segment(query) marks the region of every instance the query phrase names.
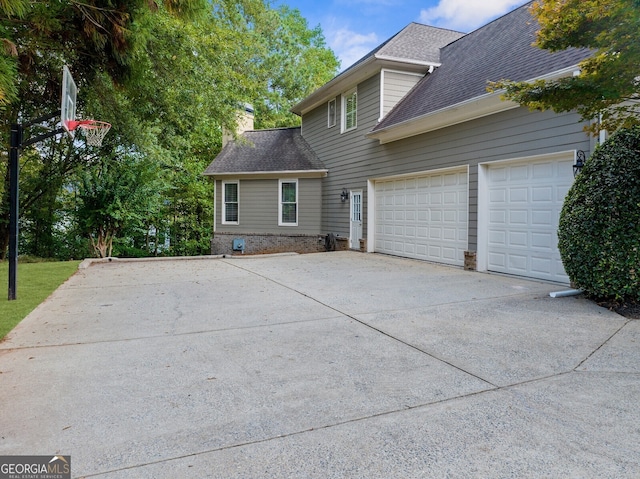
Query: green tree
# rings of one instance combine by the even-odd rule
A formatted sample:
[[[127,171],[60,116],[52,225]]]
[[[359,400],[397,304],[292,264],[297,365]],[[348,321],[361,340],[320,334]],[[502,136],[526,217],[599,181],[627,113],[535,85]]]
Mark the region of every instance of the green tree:
[[[491,84],[492,89],[506,88],[505,97],[533,109],[561,112],[577,110],[584,121],[596,120],[588,129],[595,134],[601,129],[612,131],[640,123],[640,83],[638,79],[640,72],[640,0],[545,0],[533,3],[531,10],[541,26],[535,43],[538,47],[552,51],[560,51],[571,47],[593,49],[593,55],[580,63],[581,75],[553,80],[540,80],[529,83],[504,81]]]
[[[640,164],[640,126],[630,129],[621,129],[597,148],[575,180],[566,197],[561,214],[558,232],[559,248],[565,269],[574,284],[596,300],[640,301]]]
[[[31,2],[16,0],[0,1],[0,42],[4,48],[0,48],[0,110],[3,151],[8,151],[9,126],[20,118],[24,121],[54,112],[59,106],[61,69],[64,64],[69,65],[81,89],[96,82],[96,75],[108,75],[115,84],[122,83],[130,75],[132,59],[130,53],[141,38],[133,35],[135,24],[159,8],[156,3],[145,0],[126,1],[122,0],[74,0]],[[36,175],[21,185],[21,203],[27,207],[30,197],[36,202],[39,198],[50,197],[58,191],[68,172],[83,161],[83,156],[68,150],[73,146],[69,140],[61,137],[57,140],[59,145],[48,149],[58,151],[58,157],[48,162],[52,165],[65,163],[65,168],[46,167],[31,169],[35,172],[48,171],[52,176]],[[4,181],[0,182],[0,259],[5,257],[8,243],[9,205],[9,171],[5,160],[0,165],[0,174]],[[209,4],[205,0],[168,0],[161,4],[190,18]],[[42,146],[24,152],[25,156],[40,153]],[[84,100],[80,96],[79,113],[86,111]],[[55,121],[43,126],[54,129]]]
[[[107,257],[112,255],[113,241],[123,230],[144,230],[149,228],[147,218],[152,217],[162,203],[162,184],[157,164],[130,153],[109,158],[101,162],[88,171],[82,170],[78,172],[76,220],[81,231],[86,234],[97,257]]]
[[[70,182],[69,174],[80,166],[86,171],[126,152],[158,164],[163,196],[160,209],[154,210],[148,230],[117,228],[119,235],[131,235],[121,243],[145,248],[150,231],[170,231],[173,254],[199,254],[208,252],[213,216],[213,185],[200,174],[221,148],[221,128],[234,130],[238,103],[251,102],[257,105],[265,126],[293,125],[298,119],[288,112],[290,106],[334,76],[338,61],[326,47],[320,29],[308,30],[298,11],[271,10],[263,0],[224,0],[211,3],[200,0],[115,2],[80,2],[68,0],[60,2],[28,2],[27,12],[0,18],[1,35],[16,48],[17,56],[7,58],[18,66],[15,82],[18,100],[0,108],[5,127],[18,118],[33,118],[55,110],[59,102],[60,74],[63,63],[69,65],[79,86],[78,115],[108,121],[113,126],[101,149],[87,148],[62,136],[23,152],[21,194],[23,245],[36,254],[49,254],[61,244],[55,235],[72,231],[55,227],[55,222],[68,222],[75,209],[61,206],[71,201],[65,188]],[[0,188],[0,256],[5,255],[8,238],[8,173],[5,162],[0,165],[6,183]],[[54,120],[44,127],[55,128]]]
[[[252,99],[256,114],[256,128],[268,128],[299,125],[300,119],[290,111],[293,106],[336,75],[340,62],[326,45],[324,36],[320,27],[309,29],[307,20],[302,17],[299,10],[281,6],[276,10],[270,11],[262,34],[266,40],[263,45],[260,64],[264,77],[264,90],[260,92],[260,96]]]

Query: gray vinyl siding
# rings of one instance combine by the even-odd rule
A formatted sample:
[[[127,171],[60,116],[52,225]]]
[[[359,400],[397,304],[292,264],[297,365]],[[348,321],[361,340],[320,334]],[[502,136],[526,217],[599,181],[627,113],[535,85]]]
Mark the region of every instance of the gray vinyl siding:
[[[374,127],[379,116],[380,81],[377,75],[358,85],[358,126],[356,130],[341,134],[338,128],[327,129],[326,104],[303,116],[302,134],[328,169],[328,176],[324,179],[322,202],[323,212],[322,231],[349,236],[349,204],[339,201],[342,188],[363,190],[363,236],[367,236],[367,180],[463,165],[469,166],[469,250],[477,250],[477,221],[478,163],[510,159],[576,149],[589,151],[591,141],[575,113],[531,112],[523,108],[514,109],[427,133],[381,145],[375,139],[368,139],[364,136]]]
[[[239,180],[239,225],[222,224],[221,219],[223,214],[221,193],[222,189],[220,180],[216,180],[216,232],[286,234],[320,234],[321,212],[322,180],[317,178],[310,179],[300,178],[298,182],[298,226],[278,226],[278,219],[279,185],[278,179],[261,179]],[[295,179],[282,177],[288,180]]]
[[[382,116],[386,115],[415,85],[423,76],[419,75],[394,71],[383,71],[382,74],[383,92],[382,97]]]

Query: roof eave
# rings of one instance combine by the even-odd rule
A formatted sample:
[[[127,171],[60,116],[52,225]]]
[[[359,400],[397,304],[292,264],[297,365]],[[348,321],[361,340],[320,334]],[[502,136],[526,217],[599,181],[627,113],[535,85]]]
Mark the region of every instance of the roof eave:
[[[204,176],[208,176],[214,179],[227,179],[231,178],[238,179],[274,179],[286,177],[291,178],[322,178],[326,177],[328,173],[328,169],[320,169],[316,170],[292,170],[270,171],[258,171],[236,172],[221,172],[203,173]]]
[[[510,101],[505,101],[500,98],[503,92],[493,92],[417,117],[398,123],[387,128],[371,132],[365,135],[369,138],[376,139],[382,144],[433,131],[450,126],[519,107],[517,103]]]
[[[367,134],[368,138],[377,139],[382,144],[433,131],[516,108],[520,107],[518,103],[508,100],[504,100],[500,97],[504,94],[504,89],[472,98],[427,114],[416,117]],[[538,80],[551,80],[573,75],[579,69],[579,65],[575,65],[526,81],[531,82]]]

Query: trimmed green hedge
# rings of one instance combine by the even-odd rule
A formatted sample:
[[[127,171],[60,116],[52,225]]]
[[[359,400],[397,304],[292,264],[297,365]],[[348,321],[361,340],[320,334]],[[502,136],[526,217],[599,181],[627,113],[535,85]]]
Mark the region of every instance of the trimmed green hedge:
[[[588,160],[566,196],[560,219],[558,235],[560,252],[565,269],[575,287],[583,289],[590,297],[605,300],[640,300],[640,127],[619,131],[597,149]]]

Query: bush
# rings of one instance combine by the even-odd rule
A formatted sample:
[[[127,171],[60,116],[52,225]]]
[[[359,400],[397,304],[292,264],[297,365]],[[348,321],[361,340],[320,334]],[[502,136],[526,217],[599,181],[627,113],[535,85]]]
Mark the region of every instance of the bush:
[[[588,296],[599,300],[640,301],[640,127],[619,131],[597,149],[588,160],[565,198],[559,225],[559,248],[565,269],[575,287],[583,289]]]

